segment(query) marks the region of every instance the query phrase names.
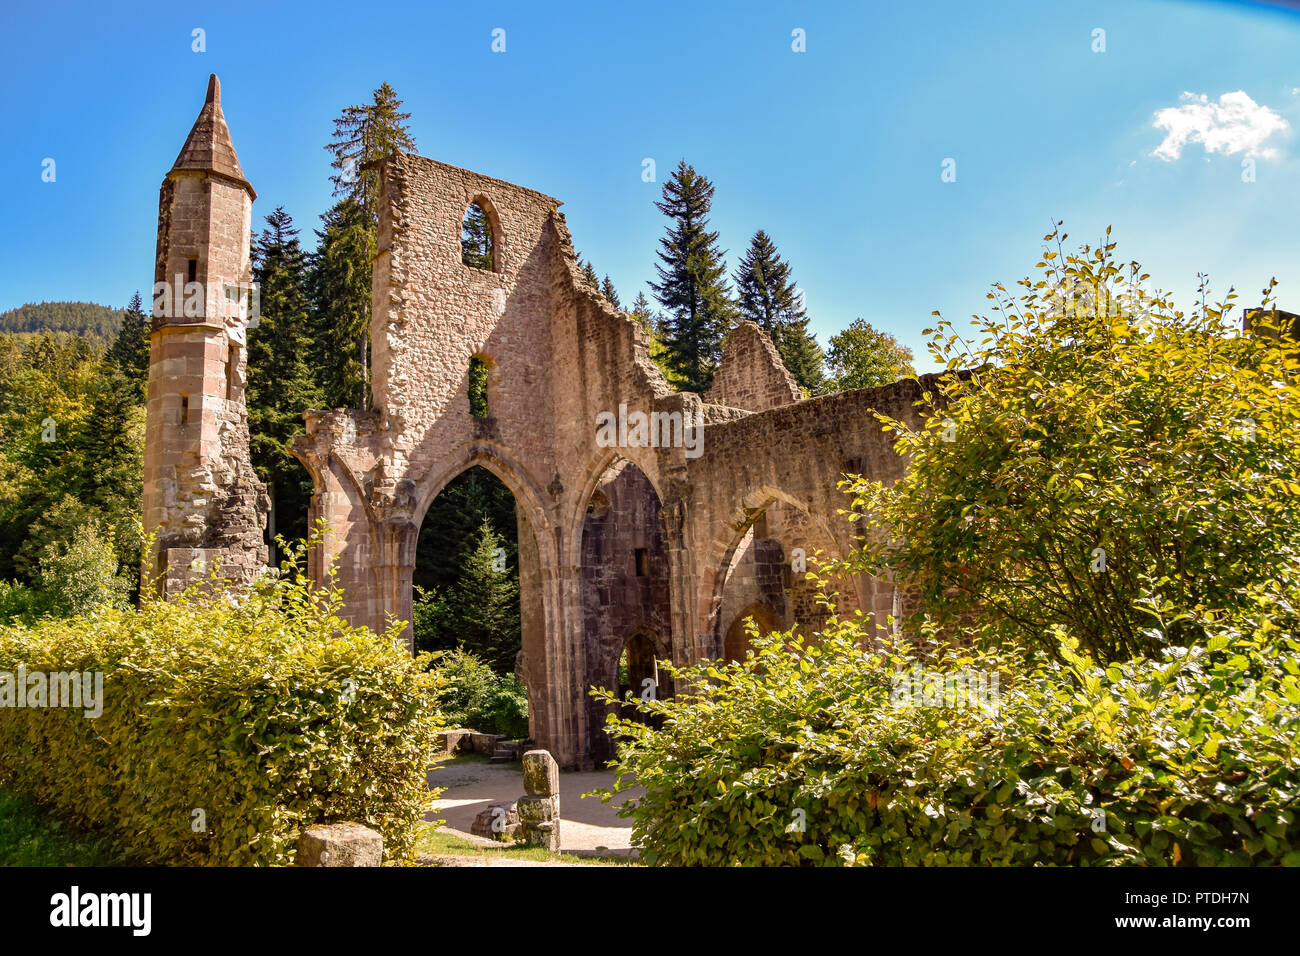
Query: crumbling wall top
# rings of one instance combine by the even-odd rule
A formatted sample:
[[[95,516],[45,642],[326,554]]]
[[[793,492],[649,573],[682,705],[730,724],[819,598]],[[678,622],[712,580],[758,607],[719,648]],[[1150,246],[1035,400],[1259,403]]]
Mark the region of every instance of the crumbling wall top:
[[[799,401],[803,398],[802,391],[783,363],[774,343],[765,331],[752,321],[745,321],[729,334],[724,345],[722,358],[711,388],[705,395],[705,401],[712,404],[724,405],[757,412]]]

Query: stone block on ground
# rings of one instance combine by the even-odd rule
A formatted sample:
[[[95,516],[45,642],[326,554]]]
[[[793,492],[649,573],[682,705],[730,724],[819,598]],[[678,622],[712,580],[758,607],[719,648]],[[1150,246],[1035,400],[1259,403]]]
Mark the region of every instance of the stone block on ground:
[[[477,836],[502,841],[516,837],[520,828],[520,819],[514,803],[497,803],[491,805],[478,813],[471,827],[471,833]]]
[[[558,819],[558,809],[555,804],[554,798],[535,796],[523,796],[517,802],[517,812],[520,823],[527,826]]]
[[[381,834],[361,824],[345,823],[312,826],[302,832],[299,839],[296,860],[296,866],[355,867],[381,866],[383,843]]]

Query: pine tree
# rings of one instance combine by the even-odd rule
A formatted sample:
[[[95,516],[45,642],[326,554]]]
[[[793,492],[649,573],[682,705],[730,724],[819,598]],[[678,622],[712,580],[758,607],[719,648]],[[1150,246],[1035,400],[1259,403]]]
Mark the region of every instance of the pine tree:
[[[600,284],[599,279],[593,265],[590,261],[581,261],[581,268],[584,276],[596,291],[600,291]]]
[[[316,230],[318,246],[310,277],[311,323],[317,347],[314,357],[325,408],[367,408],[369,404],[368,367],[368,337],[370,317],[371,267],[375,246],[374,232],[366,222],[360,204],[345,198],[322,216],[323,228]]]
[[[469,205],[462,224],[462,262],[467,266],[491,271],[493,267],[493,254],[490,224],[482,207],[476,202]]]
[[[798,383],[812,395],[824,389],[823,357],[821,348],[807,328],[809,321],[792,279],[789,264],[781,259],[774,243],[764,230],[755,233],[735,275],[737,287],[737,307],[742,320],[754,321],[771,336],[787,368]]]
[[[96,383],[93,401],[84,429],[74,440],[73,460],[78,463],[80,475],[69,488],[83,506],[90,510],[101,523],[114,549],[119,569],[131,582],[130,592],[133,598],[138,588],[141,535],[138,523],[143,491],[145,412],[138,383],[126,374],[112,370]]]
[[[683,160],[663,187],[661,200],[655,206],[672,220],[658,255],[662,263],[655,266],[660,281],[649,286],[668,313],[664,326],[667,365],[679,376],[688,390],[702,392],[709,387],[720,356],[722,341],[733,320],[734,309],[725,275],[724,251],[718,248],[718,233],[708,231],[708,217],[715,186]]]
[[[260,477],[267,483],[272,506],[267,532],[273,555],[277,533],[289,539],[307,536],[307,512],[312,486],[309,476],[288,451],[288,440],[303,431],[302,411],[320,405],[320,392],[309,359],[314,354],[309,317],[308,258],[299,245],[299,232],[282,206],[266,216],[267,227],[253,244],[253,274],[260,287],[260,321],[248,334],[248,383],[245,397],[248,409],[251,459]]]
[[[604,278],[600,288],[607,301],[617,309],[622,309],[621,302],[610,278],[607,274]]]
[[[372,165],[399,151],[413,151],[417,148],[407,123],[412,114],[401,111],[402,101],[386,81],[372,93],[373,103],[360,106],[348,106],[334,122],[333,141],[324,148],[333,155],[332,167],[338,171],[331,177],[335,195],[355,200],[363,211],[367,220],[373,224],[378,223],[378,169]]]
[[[150,320],[144,311],[141,296],[137,291],[132,297],[123,315],[120,327],[105,355],[105,362],[111,367],[119,370],[139,387],[141,399],[146,395],[150,347]]]
[[[330,347],[321,354],[326,395],[335,406],[369,408],[369,343],[371,292],[371,261],[377,242],[379,173],[377,165],[397,151],[415,151],[416,144],[407,124],[411,114],[400,111],[403,102],[386,82],[373,92],[372,104],[346,107],[334,123],[333,141],[324,147],[332,154],[334,194],[345,198],[324,215],[317,274],[312,281],[316,329],[331,331],[318,337]]]
[[[736,304],[741,320],[754,321],[774,338],[779,327],[802,314],[790,276],[790,266],[781,259],[773,242],[766,232],[760,229],[752,237],[750,246],[741,261],[735,275],[737,290]]]
[[[478,529],[474,547],[465,560],[459,579],[451,591],[447,601],[461,647],[473,652],[502,674],[513,672],[516,656],[521,646],[521,628],[518,587],[514,571],[510,567],[504,539],[495,532],[489,519],[485,516]]]
[[[465,559],[475,542],[477,531],[485,517],[513,554],[517,533],[515,501],[508,488],[492,473],[481,467],[473,467],[463,472],[445,486],[429,507],[419,532],[414,583],[430,591],[448,594],[458,578]]]
[[[654,334],[655,326],[653,310],[643,291],[639,291],[633,303],[629,313],[634,318],[649,332]]]

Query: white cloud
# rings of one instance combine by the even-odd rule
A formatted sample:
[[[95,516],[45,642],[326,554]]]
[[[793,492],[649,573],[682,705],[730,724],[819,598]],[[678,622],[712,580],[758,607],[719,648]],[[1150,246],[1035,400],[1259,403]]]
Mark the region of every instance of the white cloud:
[[[1190,143],[1201,143],[1207,153],[1221,152],[1230,155],[1243,152],[1248,156],[1268,157],[1277,154],[1276,148],[1263,146],[1264,142],[1275,133],[1289,128],[1289,124],[1275,111],[1261,104],[1257,104],[1243,90],[1220,95],[1217,103],[1210,101],[1205,94],[1183,93],[1180,99],[1181,105],[1155,111],[1153,127],[1166,130],[1165,138],[1152,154],[1170,163],[1179,158],[1184,147]]]

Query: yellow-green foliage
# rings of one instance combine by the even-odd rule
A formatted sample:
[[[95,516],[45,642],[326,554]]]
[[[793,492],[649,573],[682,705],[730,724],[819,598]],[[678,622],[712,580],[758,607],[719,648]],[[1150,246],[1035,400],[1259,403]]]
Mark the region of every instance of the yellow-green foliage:
[[[237,605],[196,599],[147,603],[138,611],[107,608],[92,616],[0,628],[0,671],[103,671],[103,716],[89,720],[81,710],[0,708],[0,784],[47,804],[74,825],[109,833],[120,850],[139,862],[194,865],[291,864],[299,829],[319,822],[356,821],[382,831],[386,859],[409,857],[419,822],[432,796],[425,779],[435,751],[436,697],[443,680],[402,648],[397,627],[382,636],[350,625],[339,616],[339,595],[331,588],[311,590],[291,562],[283,579],[260,586]]]
[[[856,479],[852,518],[872,533],[853,570],[905,580],[919,593],[918,614],[950,622],[973,617],[990,636],[1052,648],[1051,630],[1059,625],[1105,661],[1158,651],[1153,638],[1184,645],[1205,639],[1199,616],[1190,614],[1157,631],[1151,607],[1228,612],[1253,585],[1293,575],[1300,564],[1300,369],[1295,343],[1272,335],[1234,335],[1240,319],[1229,304],[1200,303],[1184,313],[1165,295],[1149,293],[1138,264],[1118,262],[1110,242],[1075,255],[1049,250],[1016,299],[997,286],[994,314],[977,323],[982,337],[968,348],[957,327],[941,322],[930,347],[936,363],[974,372],[940,378],[934,399],[944,406],[918,429],[880,415],[909,466],[897,483]]]
[[[750,635],[756,651],[740,663],[708,662],[667,671],[691,692],[671,699],[630,701],[646,720],[607,718],[620,739],[615,792],[636,785],[647,791],[625,810],[649,865],[1300,865],[1296,813],[1300,792],[1300,645],[1294,599],[1275,592],[1256,596],[1251,608],[1233,620],[1206,623],[1211,636],[1203,646],[1167,647],[1160,655],[1102,667],[1059,631],[1057,654],[897,647],[868,650],[865,618],[832,619],[814,645],[794,634]],[[975,695],[938,702],[898,694],[896,682],[918,664],[938,675],[975,672],[999,677],[996,707]]]

